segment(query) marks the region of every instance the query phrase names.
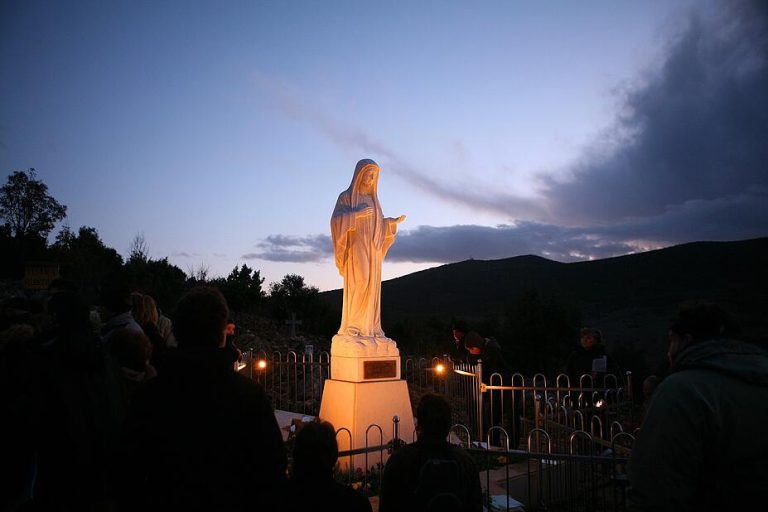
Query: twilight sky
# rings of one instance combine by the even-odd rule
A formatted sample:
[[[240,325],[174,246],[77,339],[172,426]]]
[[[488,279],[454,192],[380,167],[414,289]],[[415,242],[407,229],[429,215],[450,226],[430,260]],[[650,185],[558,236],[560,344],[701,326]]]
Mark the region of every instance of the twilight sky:
[[[601,258],[698,240],[735,240],[768,235],[768,3],[760,1],[480,1],[325,1],[131,2],[10,0],[0,4],[0,177],[34,166],[56,199],[68,206],[68,225],[95,227],[106,244],[125,255],[133,238],[142,232],[153,258],[166,257],[185,271],[207,266],[213,275],[225,275],[240,262],[260,270],[267,284],[295,272],[322,290],[342,287],[331,254],[329,220],[338,194],[348,186],[357,160],[370,157],[380,164],[379,196],[386,216],[408,215],[383,267],[386,279],[448,262],[535,254],[559,261]]]

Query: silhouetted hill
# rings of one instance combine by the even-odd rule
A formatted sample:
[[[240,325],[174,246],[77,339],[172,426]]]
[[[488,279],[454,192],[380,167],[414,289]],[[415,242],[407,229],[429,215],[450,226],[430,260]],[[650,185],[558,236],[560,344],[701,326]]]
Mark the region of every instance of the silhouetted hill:
[[[681,302],[692,300],[710,300],[721,305],[734,315],[748,337],[768,339],[768,269],[768,237],[734,242],[697,242],[636,254],[600,260],[571,263],[559,263],[535,256],[521,256],[492,261],[470,260],[436,267],[384,282],[382,286],[382,318],[385,329],[398,322],[434,317],[447,320],[456,315],[479,322],[491,315],[503,314],[506,307],[527,291],[536,290],[539,295],[580,312],[583,323],[602,328],[609,350],[628,344],[645,351],[650,365],[664,358],[667,328]],[[340,309],[341,290],[334,290],[322,294],[334,307]]]

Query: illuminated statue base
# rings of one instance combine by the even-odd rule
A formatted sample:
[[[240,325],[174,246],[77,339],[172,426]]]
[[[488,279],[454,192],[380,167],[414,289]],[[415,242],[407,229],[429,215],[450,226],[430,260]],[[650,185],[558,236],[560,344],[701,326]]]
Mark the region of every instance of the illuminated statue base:
[[[398,437],[408,443],[413,442],[415,427],[407,382],[400,379],[400,357],[343,357],[331,355],[331,378],[325,381],[319,419],[333,423],[337,431],[343,428],[349,430],[338,432],[337,439],[340,451],[387,444],[394,436],[393,416],[398,416]],[[355,455],[352,461],[354,467],[369,468],[379,462],[385,463],[389,455],[385,450],[382,458],[379,451],[369,453],[367,459],[365,455]],[[339,457],[342,468],[349,468],[350,457]]]
[[[354,357],[393,356],[399,356],[399,351],[396,342],[382,334],[378,336],[365,336],[357,334],[336,334],[333,338],[331,348],[331,356]]]

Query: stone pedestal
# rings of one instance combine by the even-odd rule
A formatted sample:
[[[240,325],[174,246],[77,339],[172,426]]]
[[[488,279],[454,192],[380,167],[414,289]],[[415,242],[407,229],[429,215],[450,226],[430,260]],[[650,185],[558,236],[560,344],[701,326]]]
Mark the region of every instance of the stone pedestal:
[[[406,381],[400,379],[400,356],[368,357],[344,357],[331,355],[331,378],[325,381],[319,419],[331,422],[337,430],[344,428],[350,432],[341,431],[337,436],[340,451],[363,448],[387,443],[394,438],[393,416],[399,416],[399,438],[409,443],[413,441],[415,428],[412,409]],[[388,456],[385,450],[383,457],[377,451],[368,454],[367,461],[365,455],[355,455],[352,462],[355,468],[371,467],[380,462],[385,463]],[[349,468],[350,457],[340,457],[339,462],[343,468]]]

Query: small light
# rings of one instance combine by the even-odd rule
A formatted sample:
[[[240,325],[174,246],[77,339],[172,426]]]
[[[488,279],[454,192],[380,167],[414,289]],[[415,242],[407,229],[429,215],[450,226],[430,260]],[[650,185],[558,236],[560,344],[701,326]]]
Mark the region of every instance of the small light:
[[[441,363],[440,363],[436,365],[434,369],[436,373],[441,375],[445,373],[445,366]]]
[[[596,403],[595,404],[596,408],[602,408],[604,405],[605,404],[603,399],[598,399]]]
[[[262,370],[266,369],[267,365],[267,363],[265,360],[261,359],[257,361],[257,368],[260,370]]]

